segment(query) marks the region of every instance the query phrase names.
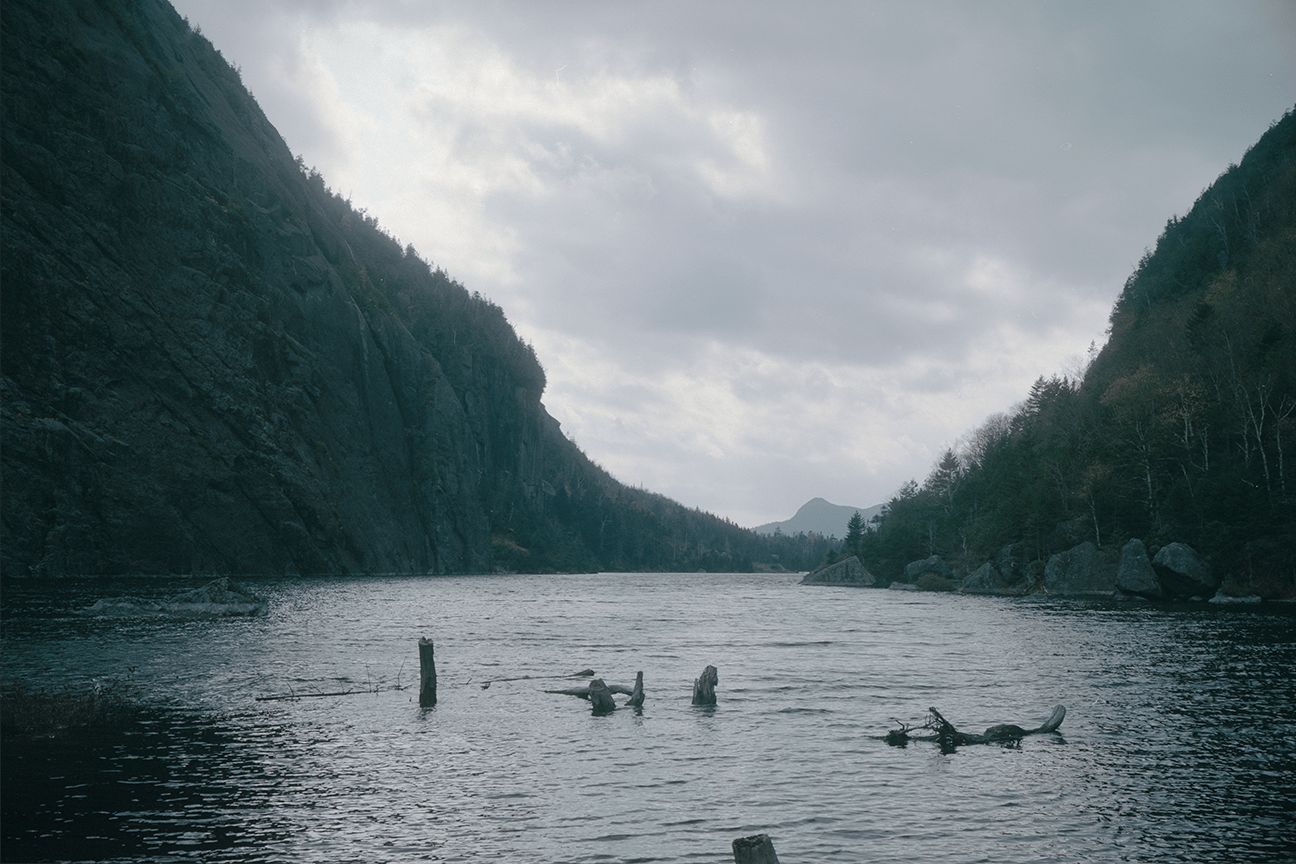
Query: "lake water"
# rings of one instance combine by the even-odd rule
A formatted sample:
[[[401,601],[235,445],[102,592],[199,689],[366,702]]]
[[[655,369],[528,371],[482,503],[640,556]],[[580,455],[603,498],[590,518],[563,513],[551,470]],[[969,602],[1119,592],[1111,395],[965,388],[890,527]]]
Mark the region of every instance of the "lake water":
[[[601,574],[535,577],[280,579],[245,582],[270,603],[264,618],[200,620],[90,618],[75,613],[103,596],[175,594],[203,580],[58,580],[51,588],[12,579],[4,584],[3,679],[77,683],[129,675],[150,707],[142,723],[117,732],[3,742],[4,860],[727,862],[733,838],[768,832],[784,862],[934,862],[1289,861],[1296,857],[1296,616],[1290,608],[1003,599],[797,585],[792,575]],[[1028,737],[1017,747],[983,745],[942,752],[934,742],[890,747],[879,738],[898,721],[920,722],[931,705],[966,732],[1005,722],[1037,726],[1057,703],[1069,708],[1060,733]],[[594,717],[585,701],[541,691],[580,682],[538,678],[586,669],[627,686],[642,669],[647,697],[643,708]],[[417,706],[418,638],[435,641],[440,702],[427,711]],[[691,683],[708,663],[719,669],[718,706],[692,707]],[[259,696],[393,687],[413,688],[290,701],[256,701]]]

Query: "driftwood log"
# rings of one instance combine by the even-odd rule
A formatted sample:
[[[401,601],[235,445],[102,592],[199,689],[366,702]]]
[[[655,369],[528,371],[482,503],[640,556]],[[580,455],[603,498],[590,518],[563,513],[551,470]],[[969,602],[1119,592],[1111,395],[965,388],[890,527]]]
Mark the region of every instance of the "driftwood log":
[[[934,708],[929,708],[929,719],[915,728],[902,724],[900,729],[890,731],[883,739],[889,744],[903,746],[910,740],[937,741],[944,749],[970,744],[1007,743],[1015,742],[1028,735],[1055,732],[1060,726],[1066,714],[1065,706],[1055,706],[1052,714],[1044,724],[1034,729],[1025,729],[1014,724],[999,724],[988,728],[983,734],[967,733],[959,731]],[[932,730],[936,734],[924,735],[913,735],[909,733],[917,730]]]
[[[718,670],[713,665],[707,665],[700,676],[694,683],[692,704],[707,706],[716,704],[715,688],[718,683]]]
[[[567,695],[587,699],[592,698],[590,693],[593,681],[590,686],[555,689],[550,689],[542,691],[547,694]],[[634,692],[632,688],[624,685],[616,684],[604,684],[605,688],[611,693],[632,696]]]
[[[612,699],[612,693],[630,696],[624,706],[640,708],[644,702],[643,671],[638,671],[633,688],[615,684],[608,685],[601,679],[593,679],[588,686],[546,690],[542,691],[549,694],[568,695],[589,700],[592,704],[594,715],[609,713],[617,707]]]

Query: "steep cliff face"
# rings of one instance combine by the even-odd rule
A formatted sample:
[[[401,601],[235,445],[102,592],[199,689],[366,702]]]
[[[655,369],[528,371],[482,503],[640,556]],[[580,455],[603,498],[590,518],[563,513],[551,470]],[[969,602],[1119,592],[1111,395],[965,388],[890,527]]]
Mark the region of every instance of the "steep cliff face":
[[[3,480],[0,562],[6,575],[78,573],[300,573],[750,569],[760,565],[806,568],[823,559],[824,542],[813,538],[761,538],[723,520],[615,481],[567,440],[541,403],[545,372],[498,307],[431,268],[297,162],[219,52],[161,0],[8,0],[3,4],[2,253],[0,257],[0,350]]]
[[[220,54],[161,0],[9,0],[3,6],[3,249],[0,255],[0,351],[3,477],[1,558],[4,574],[203,572],[257,573],[438,572],[582,569],[744,569],[779,558],[793,568],[817,563],[825,551],[804,538],[771,541],[656,495],[620,485],[568,442],[541,404],[544,371],[498,307],[433,270],[298,163]]]
[[[303,171],[226,62],[170,8],[157,0],[80,2],[9,0],[3,7],[3,563],[6,572],[231,572],[476,571],[490,568],[491,508],[503,498],[498,481],[539,491],[542,453],[563,441],[539,401],[544,374],[496,308],[446,279],[326,190],[320,177]]]

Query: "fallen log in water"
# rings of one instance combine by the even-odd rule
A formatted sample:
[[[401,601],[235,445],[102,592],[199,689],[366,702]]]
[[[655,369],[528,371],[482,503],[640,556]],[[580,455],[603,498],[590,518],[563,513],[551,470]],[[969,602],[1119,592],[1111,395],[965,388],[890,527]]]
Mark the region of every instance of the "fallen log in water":
[[[568,695],[590,700],[590,694],[593,682],[589,686],[558,689],[549,689],[542,691],[547,694]],[[609,692],[624,695],[633,695],[633,689],[624,685],[614,684],[603,684]]]
[[[1034,729],[1025,729],[1014,724],[999,724],[988,728],[983,734],[967,733],[959,731],[934,708],[929,708],[929,718],[921,725],[912,727],[900,723],[900,728],[887,733],[882,739],[894,746],[903,746],[911,740],[938,741],[943,748],[971,744],[1004,743],[1016,742],[1027,735],[1057,732],[1066,714],[1065,706],[1058,705],[1044,724]],[[913,735],[909,733],[917,730],[934,730],[935,734],[927,735]]]
[[[489,679],[483,682],[479,682],[481,689],[488,689],[492,683],[534,680],[549,680],[553,679],[591,677],[595,675],[594,669],[586,669],[575,673],[552,675],[526,675],[513,677]],[[463,684],[473,683],[471,679]],[[544,691],[548,692],[559,692],[557,691]]]

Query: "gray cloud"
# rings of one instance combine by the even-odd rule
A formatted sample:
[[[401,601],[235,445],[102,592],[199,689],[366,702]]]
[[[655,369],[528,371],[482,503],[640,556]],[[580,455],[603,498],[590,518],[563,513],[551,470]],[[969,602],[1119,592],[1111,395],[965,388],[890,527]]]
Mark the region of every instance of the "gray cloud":
[[[551,373],[546,404],[591,455],[620,477],[750,525],[785,517],[811,496],[870,506],[910,477],[923,478],[943,447],[1102,338],[1108,309],[1144,247],[1294,101],[1296,19],[1288,5],[1264,3],[707,3],[452,3],[182,0],[177,5],[234,63],[288,142],[345,194],[466,284],[498,301]]]

